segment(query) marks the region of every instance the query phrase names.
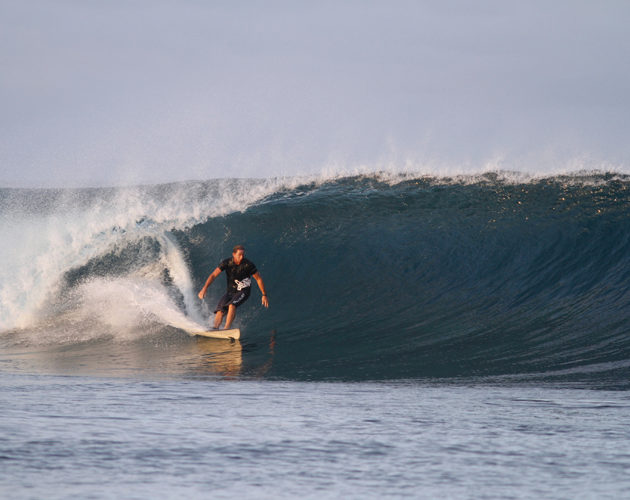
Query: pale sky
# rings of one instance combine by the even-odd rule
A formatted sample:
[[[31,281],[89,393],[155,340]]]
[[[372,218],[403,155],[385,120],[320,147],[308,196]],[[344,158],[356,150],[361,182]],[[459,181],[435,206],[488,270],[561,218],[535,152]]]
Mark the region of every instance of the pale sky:
[[[327,169],[412,167],[426,173],[474,172],[495,164],[504,169],[536,172],[611,165],[630,172],[630,1],[357,1],[339,2],[95,0],[0,0],[0,187],[96,186],[229,177],[260,177],[314,173]]]

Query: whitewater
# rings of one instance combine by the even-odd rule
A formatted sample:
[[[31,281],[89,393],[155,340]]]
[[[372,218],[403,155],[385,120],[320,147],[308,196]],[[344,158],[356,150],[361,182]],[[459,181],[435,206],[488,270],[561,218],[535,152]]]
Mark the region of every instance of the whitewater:
[[[627,421],[630,405],[627,395],[630,360],[629,322],[630,176],[609,170],[540,176],[498,171],[471,175],[443,176],[385,172],[270,179],[222,179],[131,187],[79,189],[0,189],[0,258],[0,392],[2,417],[0,492],[10,498],[171,498],[175,497],[316,498],[435,498],[621,498],[630,490]],[[223,276],[213,284],[204,302],[196,297],[206,277],[240,243],[265,280],[271,308],[262,308],[257,288],[234,322],[244,333],[240,342],[195,338],[186,331],[207,327],[224,285]]]

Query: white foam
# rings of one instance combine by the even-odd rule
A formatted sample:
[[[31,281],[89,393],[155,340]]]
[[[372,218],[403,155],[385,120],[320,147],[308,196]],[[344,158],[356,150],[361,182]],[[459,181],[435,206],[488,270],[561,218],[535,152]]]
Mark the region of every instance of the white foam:
[[[194,316],[192,283],[186,264],[176,243],[167,233],[173,229],[182,229],[216,216],[242,210],[285,185],[283,180],[254,181],[226,179],[208,183],[186,183],[160,186],[93,190],[69,190],[55,200],[54,206],[43,209],[33,208],[28,192],[14,202],[23,206],[11,206],[1,216],[0,229],[3,239],[0,254],[4,266],[0,274],[0,331],[32,326],[45,317],[47,304],[62,291],[64,273],[84,265],[92,259],[147,236],[157,239],[162,245],[162,261],[182,294],[186,305]]]
[[[6,331],[4,341],[9,345],[44,346],[84,342],[105,338],[120,342],[133,341],[169,326],[186,331],[197,331],[207,329],[207,325],[190,317],[182,311],[158,278],[149,275],[120,278],[98,278],[87,281],[63,296],[56,297],[55,311],[49,310],[49,315],[27,329]]]
[[[185,314],[180,309],[160,282],[155,280],[136,278],[120,278],[116,279],[99,279],[91,280],[80,287],[79,291],[81,298],[80,314],[98,319],[99,324],[107,326],[115,338],[125,340],[135,337],[142,334],[142,325],[157,324],[166,325],[189,331],[208,329],[200,321],[196,321]]]

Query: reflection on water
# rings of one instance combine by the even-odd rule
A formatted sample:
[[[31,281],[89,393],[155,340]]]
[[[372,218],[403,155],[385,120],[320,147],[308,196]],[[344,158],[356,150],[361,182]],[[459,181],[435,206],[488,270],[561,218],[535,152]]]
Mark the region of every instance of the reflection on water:
[[[252,378],[268,377],[274,361],[276,348],[276,330],[272,331],[261,338],[252,336],[246,341],[230,340],[191,336],[179,330],[169,329],[158,331],[132,341],[122,341],[109,338],[94,339],[84,342],[74,342],[62,344],[35,345],[25,342],[23,337],[13,336],[13,345],[0,345],[0,372],[70,375],[89,375],[111,377],[196,377],[203,376],[233,378],[243,377]]]
[[[191,376],[205,375],[227,377],[236,377],[241,375],[243,362],[243,347],[240,341],[194,337],[179,334],[165,339],[158,336],[134,342],[118,342],[110,340],[95,341],[59,346],[46,346],[4,349],[0,353],[0,370],[14,372],[41,373],[50,373],[66,375],[90,375],[120,377],[135,376]]]
[[[241,342],[238,340],[229,341],[221,339],[217,339],[201,337],[195,337],[196,343],[192,345],[190,355],[188,359],[193,362],[188,367],[187,371],[192,373],[207,374],[215,374],[227,377],[235,377],[241,374],[243,361],[242,357],[243,349]]]

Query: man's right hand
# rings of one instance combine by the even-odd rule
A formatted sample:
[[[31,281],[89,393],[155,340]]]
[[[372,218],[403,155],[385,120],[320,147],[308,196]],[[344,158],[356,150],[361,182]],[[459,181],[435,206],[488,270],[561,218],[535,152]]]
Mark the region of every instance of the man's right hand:
[[[204,287],[198,294],[199,299],[203,300],[205,296],[206,292],[206,290]]]

